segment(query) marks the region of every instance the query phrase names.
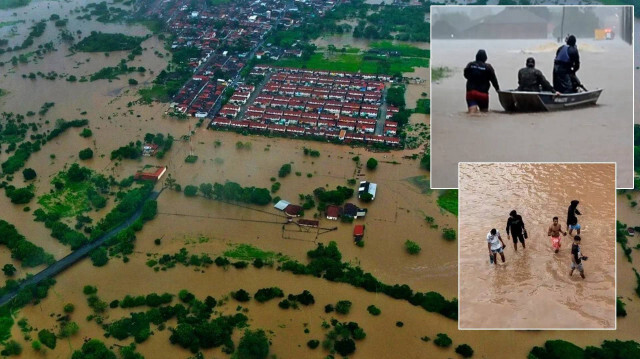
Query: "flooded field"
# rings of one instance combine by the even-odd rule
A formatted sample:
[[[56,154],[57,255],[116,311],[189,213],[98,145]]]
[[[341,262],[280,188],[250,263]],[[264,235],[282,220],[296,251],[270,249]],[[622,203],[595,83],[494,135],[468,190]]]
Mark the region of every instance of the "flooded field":
[[[450,300],[457,296],[457,243],[443,240],[441,228],[457,228],[456,217],[441,210],[435,203],[440,192],[427,190],[429,173],[419,169],[418,161],[404,158],[422,150],[381,153],[325,143],[241,135],[195,128],[195,119],[181,121],[164,116],[167,104],[126,106],[137,99],[137,88],[151,81],[167,64],[167,57],[159,58],[153,51],[165,52],[162,42],[153,36],[141,44],[145,50],[131,64],[146,67],[147,73],[123,76],[119,80],[71,83],[64,80],[24,79],[22,73],[55,71],[80,77],[116,64],[129,53],[78,53],[71,55],[66,45],[58,41],[58,30],[49,21],[45,32],[33,46],[53,40],[58,51],[46,54],[43,60],[1,68],[0,87],[11,92],[0,98],[0,111],[37,111],[45,101],[56,104],[40,121],[45,129],[53,127],[57,118],[87,118],[94,136],[86,139],[79,136],[80,129],[71,128],[31,156],[26,165],[37,170],[36,196],[50,192],[51,177],[78,159],[78,151],[89,146],[95,152],[94,158],[80,164],[122,180],[146,165],[165,165],[180,185],[233,181],[245,186],[270,187],[282,163],[292,163],[292,174],[276,180],[283,184],[275,195],[296,204],[300,194],[309,194],[318,187],[347,186],[347,179],[368,180],[378,183],[378,194],[372,204],[351,201],[370,210],[365,218],[356,222],[366,224],[364,249],[352,244],[353,225],[320,218],[320,227],[338,229],[318,236],[282,224],[281,213],[270,206],[248,208],[200,198],[186,198],[183,193],[165,190],[158,200],[159,215],[137,234],[136,246],[127,263],[114,258],[104,267],[94,267],[88,258],[61,274],[45,299],[37,305],[22,308],[13,319],[26,318],[35,329],[57,329],[56,316],[67,302],[77,306],[71,318],[81,326],[78,334],[67,340],[60,340],[55,350],[48,350],[48,358],[68,358],[88,338],[98,338],[115,349],[132,341],[104,337],[104,330],[97,324],[84,319],[91,313],[82,290],[84,284],[98,285],[98,295],[107,302],[131,295],[189,290],[201,299],[210,294],[219,300],[241,287],[253,295],[257,289],[276,285],[289,294],[310,290],[317,304],[297,310],[281,310],[274,301],[263,304],[252,301],[241,304],[231,299],[216,310],[227,315],[236,313],[238,304],[247,309],[251,329],[265,328],[272,342],[270,353],[279,358],[325,357],[329,352],[319,348],[312,352],[305,344],[309,339],[325,339],[321,323],[332,318],[358,322],[368,335],[349,358],[455,358],[454,347],[463,343],[470,344],[478,358],[505,358],[504,342],[514,340],[518,343],[509,349],[509,357],[524,358],[532,347],[558,337],[583,346],[600,344],[603,339],[637,340],[640,330],[635,320],[640,314],[634,291],[636,284],[631,267],[622,254],[618,254],[618,270],[623,274],[618,281],[618,293],[627,303],[628,317],[618,321],[618,331],[562,332],[498,332],[488,336],[484,332],[457,331],[457,322],[381,294],[370,293],[347,285],[267,268],[223,269],[212,266],[201,273],[180,265],[157,273],[145,265],[149,254],[173,254],[185,247],[193,254],[208,253],[213,259],[234,244],[247,243],[306,263],[306,253],[320,242],[336,241],[344,261],[358,266],[388,284],[409,284],[414,291],[437,291]],[[24,236],[60,259],[71,250],[51,237],[42,222],[34,222],[32,212],[39,207],[33,200],[27,213],[22,205],[14,205],[2,194],[0,217],[15,225]],[[195,131],[190,141],[177,141],[164,159],[148,158],[110,162],[109,152],[132,141],[142,140],[146,132],[172,134],[176,139]],[[0,12],[0,17],[26,21],[15,26],[19,35],[10,38],[10,45],[21,43],[31,25],[55,12],[63,17],[85,2],[37,1],[23,8]],[[152,326],[154,334],[137,348],[147,358],[188,358],[194,354],[169,342],[170,330],[159,331]],[[92,30],[142,36],[150,32],[144,27],[78,20],[70,13],[67,28],[74,34],[81,29],[83,37]],[[354,302],[350,315],[324,314],[324,305],[346,299]],[[444,349],[419,339],[426,335],[433,340],[437,333],[447,333],[454,341],[453,347]],[[15,324],[11,336],[24,347],[20,358],[32,358],[37,355]],[[24,269],[3,249],[0,253],[0,264],[13,263],[18,269],[15,279],[42,268]],[[409,84],[405,98],[410,109],[424,90],[420,84]],[[352,157],[358,155],[364,163],[371,156],[380,162],[375,172],[358,167]],[[618,206],[630,225],[640,215],[625,202]],[[106,324],[139,309],[109,309]],[[407,254],[403,243],[409,238],[423,248],[417,257]],[[230,358],[219,349],[203,351],[206,358]],[[428,80],[429,69],[420,68],[407,76]],[[383,311],[378,318],[367,313],[365,309],[373,303]],[[409,123],[429,122],[428,115],[413,114]],[[346,40],[343,44],[366,49],[369,43]],[[302,154],[305,147],[321,152],[316,159]],[[112,199],[104,210],[88,214],[100,219],[113,205]],[[189,165],[183,160],[191,152],[199,157],[197,162]],[[130,87],[126,80],[132,75],[142,84]],[[25,184],[20,174],[11,182],[18,187]],[[251,144],[250,148],[236,149],[238,141]],[[432,217],[439,228],[431,228],[425,217]],[[233,337],[236,345],[242,333],[236,330]],[[0,61],[6,62],[14,55],[3,54]],[[312,218],[315,211],[308,211],[304,218]],[[167,322],[167,327],[175,327],[175,320]],[[3,148],[0,161],[8,157]],[[162,238],[160,246],[153,243],[156,238]],[[429,44],[411,44],[423,48]],[[634,250],[634,261],[640,260]]]
[[[615,328],[615,177],[613,164],[573,164],[569,165],[549,164],[460,164],[460,328]],[[558,216],[560,225],[566,231],[567,208],[573,199],[579,200],[582,248],[589,260],[584,262],[586,279],[582,280],[577,271],[569,278],[571,260],[570,255],[572,240],[570,236],[561,237],[560,253],[554,253],[547,232],[554,216]],[[529,235],[524,250],[520,245],[516,253],[505,231],[508,215],[513,208],[522,216]],[[496,228],[504,239],[506,263],[488,264],[486,236],[491,228]]]
[[[381,40],[373,40],[362,38],[355,38],[350,34],[344,34],[342,35],[324,35],[313,41],[314,44],[319,48],[326,48],[330,45],[333,45],[337,48],[348,47],[357,48],[361,50],[369,50],[371,47],[371,43],[378,42]],[[392,45],[409,45],[425,50],[430,48],[430,44],[426,42],[413,42],[393,40]],[[358,23],[354,21],[349,22],[345,22],[355,27]]]
[[[444,41],[435,39],[432,44],[432,66],[446,66],[453,69],[452,76],[432,84],[432,124],[433,128],[432,167],[433,171],[431,179],[434,187],[456,187],[457,162],[465,161],[617,161],[618,187],[631,187],[633,178],[631,124],[633,108],[631,65],[632,61],[632,48],[622,41],[598,42],[578,39],[578,49],[585,44],[601,49],[601,52],[581,51],[581,68],[578,75],[587,88],[605,88],[596,106],[566,111],[543,113],[509,114],[503,111],[494,89],[490,90],[489,112],[472,116],[468,115],[465,100],[465,81],[462,72],[468,61],[472,61],[479,47],[485,49],[488,55],[488,61],[495,69],[501,90],[517,88],[517,70],[524,67],[525,59],[532,55],[522,52],[548,43],[543,40],[485,40],[481,42],[469,40]],[[540,53],[534,55],[537,66],[550,81],[554,53]],[[598,145],[586,146],[587,142]],[[603,68],[608,69],[604,76]]]

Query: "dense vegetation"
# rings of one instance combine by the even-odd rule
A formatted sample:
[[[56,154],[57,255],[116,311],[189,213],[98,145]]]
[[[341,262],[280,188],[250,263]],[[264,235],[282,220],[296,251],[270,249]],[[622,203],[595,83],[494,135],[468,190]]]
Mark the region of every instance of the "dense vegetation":
[[[335,242],[330,242],[327,247],[320,243],[317,248],[306,253],[311,261],[306,265],[293,260],[289,260],[282,263],[281,270],[304,275],[311,275],[324,278],[330,281],[347,283],[364,289],[370,292],[381,292],[393,298],[406,300],[415,306],[419,306],[430,312],[436,312],[457,321],[457,299],[450,301],[446,300],[442,295],[436,292],[415,292],[407,285],[388,285],[381,282],[370,273],[366,273],[360,268],[341,261],[342,257]]]
[[[272,202],[272,198],[268,189],[264,188],[248,187],[244,187],[234,182],[227,181],[224,185],[217,183],[212,184],[204,183],[198,187],[190,185],[186,186],[184,191],[186,196],[195,196],[198,189],[204,197],[217,200],[237,202],[259,205],[266,205]]]
[[[1,219],[0,220],[0,244],[6,245],[11,252],[11,257],[17,260],[20,260],[23,267],[35,267],[44,264],[50,265],[55,261],[53,256],[50,254],[45,252],[43,248],[39,247],[28,241],[26,239],[23,235],[21,235],[13,225]]]
[[[172,55],[171,62],[167,69],[161,71],[153,82],[153,87],[139,90],[141,97],[141,102],[148,103],[155,101],[168,102],[174,96],[175,96],[182,87],[193,75],[192,69],[189,65],[191,58],[200,58],[201,50],[195,47],[184,47],[172,51]]]
[[[640,343],[633,341],[624,341],[616,340],[614,341],[604,340],[600,347],[590,346],[583,349],[572,343],[562,340],[549,340],[545,342],[544,347],[534,347],[529,354],[528,359],[609,359],[617,359],[636,358],[640,357]]]
[[[76,51],[89,52],[104,52],[128,50],[132,50],[139,46],[146,39],[143,37],[128,36],[120,33],[105,33],[92,31],[90,35],[84,38],[73,46],[72,49]]]
[[[458,190],[453,189],[449,189],[443,191],[438,197],[437,202],[438,206],[447,211],[457,216],[458,214]]]
[[[8,9],[21,7],[25,6],[29,4],[31,0],[4,0],[0,1],[0,9],[5,10],[3,9]]]

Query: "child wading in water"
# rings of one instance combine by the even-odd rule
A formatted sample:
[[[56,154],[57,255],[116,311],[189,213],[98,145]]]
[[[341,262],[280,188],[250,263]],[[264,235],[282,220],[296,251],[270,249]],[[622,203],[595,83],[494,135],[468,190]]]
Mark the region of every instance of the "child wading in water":
[[[572,259],[570,276],[572,276],[575,269],[578,269],[582,278],[585,279],[582,261],[583,260],[587,261],[588,257],[584,256],[581,251],[580,244],[581,238],[577,234],[574,238],[574,240],[571,251],[571,261]]]
[[[567,232],[563,232],[561,226],[558,222],[558,217],[556,216],[557,217],[553,217],[553,224],[549,227],[548,232],[548,236],[551,236],[551,240],[553,249],[554,249],[555,253],[558,253],[561,246],[560,240],[561,241],[560,233],[562,233],[565,237],[567,234]]]

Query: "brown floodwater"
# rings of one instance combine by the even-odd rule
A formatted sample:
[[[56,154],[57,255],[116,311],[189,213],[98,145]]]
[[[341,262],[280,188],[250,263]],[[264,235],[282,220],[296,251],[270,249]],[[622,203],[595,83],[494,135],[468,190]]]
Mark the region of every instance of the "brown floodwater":
[[[352,225],[322,220],[321,226],[339,229],[319,236],[318,242],[337,241],[345,261],[357,264],[386,283],[406,283],[418,291],[436,290],[449,299],[457,295],[457,244],[443,241],[440,227],[456,228],[456,217],[442,212],[436,205],[437,191],[425,194],[406,179],[429,174],[418,169],[418,162],[402,158],[421,149],[383,154],[323,143],[249,136],[198,129],[191,144],[200,161],[191,165],[183,162],[190,149],[189,142],[177,142],[164,160],[149,158],[116,164],[108,159],[111,151],[131,141],[141,140],[146,132],[170,133],[177,138],[189,132],[197,121],[179,121],[163,116],[166,104],[127,107],[127,102],[136,100],[135,87],[128,92],[127,77],[111,82],[104,80],[84,84],[36,79],[34,86],[20,74],[40,70],[66,72],[79,77],[116,64],[126,54],[77,54],[69,57],[65,46],[60,44],[58,53],[46,54],[45,59],[11,70],[6,64],[0,77],[0,87],[12,92],[0,99],[0,111],[34,112],[46,101],[57,103],[42,120],[54,123],[56,118],[88,118],[95,136],[83,140],[72,128],[31,156],[27,165],[37,170],[37,195],[49,192],[51,176],[76,160],[79,149],[93,147],[95,158],[82,164],[122,180],[147,164],[165,164],[181,185],[230,180],[249,186],[269,187],[281,164],[293,161],[293,173],[279,181],[283,186],[276,195],[294,202],[300,193],[310,193],[315,187],[345,185],[348,178],[368,178],[379,184],[379,191],[366,219],[365,248],[352,245]],[[399,301],[341,284],[264,269],[224,270],[213,267],[200,274],[182,266],[159,274],[144,265],[148,253],[175,253],[183,246],[193,253],[207,252],[214,258],[233,243],[248,243],[304,261],[308,250],[315,248],[315,234],[287,231],[285,240],[280,224],[251,222],[247,220],[280,220],[272,215],[200,198],[188,199],[183,194],[165,190],[159,199],[160,215],[137,234],[136,249],[128,264],[113,259],[106,267],[96,268],[86,259],[59,276],[47,299],[19,311],[16,320],[25,317],[33,327],[55,329],[57,323],[50,313],[61,313],[63,304],[71,302],[77,306],[72,318],[81,326],[79,334],[46,353],[48,358],[66,358],[82,345],[83,337],[99,338],[109,345],[130,343],[104,338],[101,327],[84,319],[90,314],[82,288],[85,284],[98,284],[100,297],[108,301],[128,295],[178,291],[186,287],[201,298],[209,294],[219,298],[241,287],[253,294],[259,288],[276,285],[293,294],[308,288],[316,297],[316,306],[296,311],[279,309],[274,301],[263,305],[251,301],[247,306],[252,328],[261,328],[272,332],[272,353],[279,358],[324,357],[329,353],[305,347],[309,339],[323,339],[322,320],[332,318],[324,313],[323,306],[346,298],[354,303],[351,314],[337,319],[357,322],[367,331],[367,338],[358,344],[354,358],[456,358],[453,348],[462,342],[472,346],[478,358],[525,358],[531,348],[549,339],[565,339],[582,346],[600,344],[603,339],[638,340],[640,329],[636,322],[640,309],[634,290],[636,284],[631,264],[618,252],[618,293],[627,304],[628,317],[618,320],[618,331],[594,331],[494,332],[458,331],[456,322]],[[50,237],[43,223],[33,222],[31,213],[0,196],[0,217],[16,225],[21,233],[59,258],[70,250]],[[53,12],[64,15],[84,2],[38,2],[20,9],[0,13],[0,19],[17,12],[17,18],[27,20],[19,32]],[[169,343],[169,331],[154,331],[154,336],[137,347],[146,358],[188,358],[192,353]],[[69,30],[117,32],[140,35],[148,33],[144,27],[80,21],[71,16]],[[155,36],[142,44],[148,49],[133,62],[157,73],[168,63],[152,53],[165,50]],[[442,331],[454,340],[454,346],[444,350],[419,339],[425,335],[433,338]],[[358,171],[351,156],[382,160],[376,172]],[[33,358],[35,354],[15,324],[11,334],[24,348],[21,358]],[[640,213],[621,201],[618,206],[621,216],[627,211],[626,223],[640,222]],[[423,249],[419,256],[407,255],[402,244],[407,238],[418,242]],[[55,39],[58,31],[49,22],[45,33],[35,44]],[[303,156],[303,145],[321,151],[319,159]],[[384,311],[380,317],[369,316],[365,308],[373,303]],[[115,320],[137,309],[112,311],[108,320]],[[220,310],[226,314],[235,313],[237,303],[231,300]],[[236,141],[252,142],[252,150],[235,150]],[[218,350],[208,350],[204,357],[228,358]],[[432,216],[440,228],[430,229],[423,217]],[[427,115],[413,114],[410,122],[428,121]],[[7,250],[1,250],[0,263],[8,263]],[[88,214],[97,219],[105,215],[107,209]],[[139,82],[147,82],[156,77],[148,72]],[[22,175],[17,175],[13,183],[22,186]],[[153,245],[154,238],[162,238],[162,246]],[[507,353],[503,343],[513,341]],[[236,332],[233,339],[237,343],[242,333]],[[403,329],[395,326],[396,320],[404,323]],[[26,272],[15,263],[21,277]],[[312,333],[303,333],[305,322]],[[200,244],[200,235],[210,239]],[[220,147],[213,146],[216,140],[223,142]],[[39,205],[30,203],[31,212]],[[634,263],[640,261],[634,250]],[[3,151],[0,162],[8,157]],[[266,212],[279,213],[269,207]]]
[[[615,328],[615,175],[614,164],[475,164],[465,163],[460,165],[460,263],[460,327],[465,329],[478,328]],[[562,237],[560,253],[553,253],[547,231],[555,215],[565,231],[568,204],[575,199],[580,201],[578,209],[584,214],[578,218],[582,226],[582,250],[590,259],[584,262],[586,279],[582,281],[577,271],[569,278],[571,236]],[[516,253],[505,231],[507,218],[512,209],[517,210],[524,220],[529,236],[526,249],[520,247]],[[491,266],[487,257],[486,235],[492,227],[498,229],[506,245],[505,252],[506,262]]]
[[[605,88],[597,105],[580,109],[542,113],[510,114],[503,111],[494,89],[490,90],[489,113],[471,116],[466,113],[465,92],[465,81],[462,72],[467,63],[473,60],[478,49],[482,48],[487,51],[488,61],[496,70],[501,89],[512,89],[517,87],[517,71],[524,66],[525,59],[532,55],[523,52],[549,42],[544,40],[458,40],[452,41],[434,40],[432,44],[432,63],[434,67],[447,66],[453,69],[451,77],[432,83],[432,122],[433,144],[431,149],[432,169],[431,181],[434,187],[457,187],[457,162],[491,161],[528,162],[532,161],[553,162],[575,162],[588,161],[617,162],[618,188],[633,187],[632,129],[633,99],[633,80],[631,67],[633,56],[632,47],[620,40],[601,42],[578,39],[578,46],[587,45],[603,49],[597,52],[581,51],[581,68],[578,75],[587,88]],[[538,68],[551,80],[552,74],[553,52],[534,54]]]

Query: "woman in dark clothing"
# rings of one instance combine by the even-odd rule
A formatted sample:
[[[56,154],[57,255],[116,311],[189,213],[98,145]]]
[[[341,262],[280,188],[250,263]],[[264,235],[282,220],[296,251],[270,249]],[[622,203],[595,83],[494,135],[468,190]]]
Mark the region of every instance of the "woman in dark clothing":
[[[568,209],[567,224],[568,229],[569,227],[569,235],[572,235],[572,232],[575,228],[577,232],[577,235],[580,235],[580,231],[581,227],[578,223],[577,215],[581,215],[580,211],[577,208],[578,203],[579,205],[579,200],[573,200],[570,205]]]
[[[521,216],[517,214],[516,210],[512,210],[510,213],[510,216],[507,223],[506,230],[509,239],[512,235],[513,237],[514,248],[517,252],[517,245],[518,239],[524,248],[526,248],[525,244],[525,240],[524,233],[526,232],[525,225]]]
[[[475,61],[469,63],[464,70],[464,76],[467,80],[466,87],[466,99],[470,113],[480,111],[484,112],[488,111],[489,99],[489,91],[491,84],[499,92],[499,85],[493,68],[490,64],[486,63],[487,57],[486,51],[481,49],[477,52]]]

